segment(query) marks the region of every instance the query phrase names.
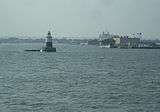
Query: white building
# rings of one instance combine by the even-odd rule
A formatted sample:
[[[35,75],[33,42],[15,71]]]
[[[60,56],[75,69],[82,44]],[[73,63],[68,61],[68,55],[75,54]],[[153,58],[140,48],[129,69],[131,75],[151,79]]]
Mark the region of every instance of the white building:
[[[140,43],[140,38],[133,38],[126,36],[122,37],[113,38],[115,41],[116,46],[122,48],[128,48],[139,47]]]

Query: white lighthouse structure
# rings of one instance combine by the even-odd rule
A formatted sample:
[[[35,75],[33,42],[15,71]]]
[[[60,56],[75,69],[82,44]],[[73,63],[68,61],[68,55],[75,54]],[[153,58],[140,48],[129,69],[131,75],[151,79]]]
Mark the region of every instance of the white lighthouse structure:
[[[40,49],[36,50],[38,49],[34,50],[36,49],[26,50],[25,51],[39,52],[44,52],[42,51],[47,52],[56,52],[56,48],[52,46],[54,45],[52,43],[53,39],[52,41],[52,36],[50,31],[48,31],[46,38],[45,45],[46,46],[41,48],[43,49],[38,50]]]
[[[46,45],[44,49],[43,50],[43,51],[50,52],[56,52],[56,48],[52,46],[54,45],[53,44],[52,41],[53,43],[51,32],[49,30],[46,37]]]
[[[52,39],[51,32],[49,30],[46,38],[46,48],[52,48]]]

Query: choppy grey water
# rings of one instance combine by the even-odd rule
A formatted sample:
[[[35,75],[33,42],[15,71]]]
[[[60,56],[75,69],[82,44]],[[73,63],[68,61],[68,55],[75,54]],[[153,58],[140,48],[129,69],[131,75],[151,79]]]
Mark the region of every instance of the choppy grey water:
[[[0,112],[160,112],[160,50],[138,50],[116,49],[104,49],[94,46],[82,46],[60,45],[56,45],[58,53],[23,52],[25,49],[40,48],[41,44],[1,44],[0,47]]]

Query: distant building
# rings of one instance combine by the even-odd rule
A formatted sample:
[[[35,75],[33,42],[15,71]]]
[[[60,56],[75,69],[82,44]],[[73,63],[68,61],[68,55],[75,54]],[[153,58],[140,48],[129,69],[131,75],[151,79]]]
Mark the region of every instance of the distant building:
[[[108,46],[110,48],[117,48],[115,47],[122,48],[130,48],[139,47],[140,45],[140,40],[142,36],[142,33],[137,33],[137,35],[133,35],[133,37],[126,36],[112,35],[108,32],[109,33],[104,33],[103,31],[103,33],[99,35],[99,43],[101,47],[106,46]]]
[[[120,48],[128,48],[139,47],[140,43],[140,38],[132,38],[128,36],[123,36],[125,37],[120,36],[122,37],[116,37],[112,38],[115,40],[115,45]]]

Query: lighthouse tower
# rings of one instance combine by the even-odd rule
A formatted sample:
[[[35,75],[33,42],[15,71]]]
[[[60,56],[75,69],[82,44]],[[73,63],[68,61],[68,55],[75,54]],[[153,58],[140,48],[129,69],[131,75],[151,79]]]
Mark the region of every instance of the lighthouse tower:
[[[32,52],[37,51],[44,52],[42,51],[49,52],[56,52],[56,47],[53,47],[52,43],[52,39],[51,32],[49,30],[46,37],[45,47],[41,47],[43,48],[39,50],[33,50],[35,49],[31,50],[24,50],[27,51],[34,51]]]
[[[52,52],[56,52],[56,48],[54,46],[53,48],[52,41],[52,36],[50,31],[48,31],[46,38],[46,45],[44,50],[41,51]]]
[[[52,39],[51,32],[49,30],[46,38],[46,48],[49,49],[53,47],[52,44]]]

